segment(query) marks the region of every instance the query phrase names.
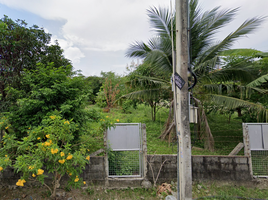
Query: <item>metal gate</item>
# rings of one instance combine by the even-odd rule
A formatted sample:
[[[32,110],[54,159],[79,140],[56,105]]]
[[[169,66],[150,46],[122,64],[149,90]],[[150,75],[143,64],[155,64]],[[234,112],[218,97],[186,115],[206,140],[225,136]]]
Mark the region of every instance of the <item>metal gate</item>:
[[[253,176],[264,177],[268,177],[268,124],[266,123],[243,123],[244,140],[245,146],[245,155],[249,156],[251,160],[251,173]]]
[[[111,129],[107,130],[107,136],[108,158],[108,177],[142,177],[143,158],[142,143],[142,138],[141,123],[116,123],[116,127]]]

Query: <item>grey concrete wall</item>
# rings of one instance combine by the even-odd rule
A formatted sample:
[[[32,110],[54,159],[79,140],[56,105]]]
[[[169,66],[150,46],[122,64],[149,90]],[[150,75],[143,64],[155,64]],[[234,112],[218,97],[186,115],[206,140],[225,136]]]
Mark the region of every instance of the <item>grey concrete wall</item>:
[[[249,158],[242,156],[192,156],[192,176],[193,180],[227,180],[242,181],[251,179],[250,173],[249,162]],[[173,180],[175,181],[177,177],[177,155],[147,155],[147,176],[146,178],[152,182],[155,177],[155,181],[159,173],[158,181],[156,182],[160,183]],[[104,185],[107,180],[105,169],[105,158],[101,156],[92,156],[90,160],[90,164],[86,166],[85,170],[81,175],[85,181],[91,181],[95,184],[100,184]],[[20,177],[19,175],[14,173],[13,169],[7,169],[0,173],[0,185],[14,185]]]
[[[244,156],[204,156],[192,156],[192,180],[231,180],[236,181],[251,180],[249,163],[249,159]],[[149,163],[148,164],[148,169],[147,176],[148,180],[153,181],[153,173],[155,178],[156,179],[158,172],[161,167],[161,170],[158,179],[158,183],[167,181],[176,180],[177,176],[177,155],[148,155],[147,159]],[[162,165],[163,161],[165,163]],[[152,174],[152,170],[153,168],[153,172]]]
[[[193,179],[196,180],[233,180],[238,181],[251,180],[252,178],[250,174],[250,171],[249,158],[244,156],[192,156],[192,167]]]
[[[85,169],[83,172],[82,176],[84,180],[90,181],[95,184],[105,184],[106,173],[105,168],[105,157],[103,156],[93,156],[91,157],[90,158],[90,164],[86,165]]]
[[[248,157],[242,156],[204,156],[192,156],[192,174],[193,180],[233,180],[237,181],[250,180],[251,178],[250,174],[249,161]],[[156,178],[159,172],[158,182],[162,182],[167,181],[176,180],[177,176],[177,155],[147,155],[147,179],[153,182],[153,176]],[[89,180],[95,182],[105,181],[105,174],[104,157],[91,157],[91,161],[90,165],[86,166],[86,169],[84,170],[83,177],[85,180]]]

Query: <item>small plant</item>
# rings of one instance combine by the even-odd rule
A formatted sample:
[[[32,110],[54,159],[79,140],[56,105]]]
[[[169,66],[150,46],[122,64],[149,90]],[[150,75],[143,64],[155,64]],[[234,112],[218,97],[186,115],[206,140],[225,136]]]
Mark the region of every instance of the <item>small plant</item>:
[[[89,187],[86,189],[86,190],[89,195],[93,195],[94,193],[94,189],[93,189]]]

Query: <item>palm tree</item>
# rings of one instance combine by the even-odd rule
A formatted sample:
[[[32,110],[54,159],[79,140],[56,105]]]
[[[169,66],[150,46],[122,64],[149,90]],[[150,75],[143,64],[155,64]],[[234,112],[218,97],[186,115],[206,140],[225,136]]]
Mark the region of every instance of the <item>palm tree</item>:
[[[190,22],[190,61],[192,69],[198,77],[198,84],[202,85],[206,84],[208,89],[209,83],[211,84],[217,82],[226,82],[229,80],[235,80],[248,83],[256,78],[253,76],[255,69],[248,67],[236,67],[228,68],[216,71],[215,70],[221,63],[221,52],[229,49],[236,40],[246,35],[251,33],[259,27],[264,18],[259,17],[255,17],[247,20],[239,27],[228,35],[222,40],[216,43],[214,39],[216,33],[223,27],[232,21],[237,14],[238,8],[223,10],[217,7],[209,11],[203,12],[198,5],[198,0],[189,0],[190,10],[189,14]],[[173,71],[172,62],[172,42],[175,44],[176,37],[172,38],[173,34],[175,37],[175,13],[165,8],[161,8],[151,7],[148,11],[151,27],[156,34],[153,38],[149,39],[147,43],[137,41],[130,45],[126,53],[127,57],[144,59],[144,63],[150,65],[154,70],[161,71],[168,77],[170,77]]]

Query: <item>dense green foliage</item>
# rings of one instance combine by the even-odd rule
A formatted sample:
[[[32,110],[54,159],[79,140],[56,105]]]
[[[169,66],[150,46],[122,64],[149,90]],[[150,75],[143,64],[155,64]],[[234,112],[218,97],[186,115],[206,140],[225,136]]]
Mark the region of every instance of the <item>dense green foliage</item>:
[[[88,90],[85,88],[83,83],[84,79],[80,76],[73,76],[72,70],[71,66],[55,68],[53,64],[46,66],[43,64],[39,64],[35,70],[25,70],[21,78],[21,84],[20,88],[14,88],[10,87],[6,90],[8,99],[13,102],[9,109],[9,113],[8,116],[15,133],[25,134],[24,130],[29,127],[38,126],[44,117],[52,115],[56,109],[62,117],[69,120],[73,119],[80,127],[87,120],[84,108],[88,93]]]
[[[6,98],[7,94],[6,90],[8,87],[19,88],[21,87],[21,79],[23,70],[32,70],[36,69],[36,63],[42,63],[46,65],[52,62],[55,67],[67,66],[71,64],[70,61],[63,56],[63,50],[60,48],[58,43],[50,45],[51,34],[47,33],[41,28],[35,25],[31,27],[28,27],[26,22],[22,20],[18,20],[15,22],[11,19],[6,16],[0,20],[0,22],[2,25],[0,29],[0,36],[1,40],[0,45],[0,71],[1,69],[0,78],[0,94],[1,92],[0,100],[1,98],[0,110],[4,111],[8,110],[10,103]]]
[[[1,59],[0,65],[1,69],[1,74],[0,87],[2,93],[0,97],[1,101],[0,128],[1,132],[0,167],[0,172],[8,167],[13,167],[16,172],[21,172],[21,177],[15,185],[22,186],[31,179],[39,181],[47,186],[51,193],[51,196],[55,197],[55,193],[61,179],[64,175],[68,175],[70,186],[78,187],[84,184],[80,175],[90,158],[89,152],[97,150],[103,147],[103,132],[114,124],[115,120],[111,118],[104,120],[105,116],[94,109],[84,109],[88,102],[89,98],[93,91],[83,76],[72,70],[69,60],[65,59],[63,55],[63,51],[57,44],[49,46],[50,36],[41,29],[36,26],[27,29],[27,24],[19,19],[16,23],[6,17],[3,20],[0,32],[2,38],[0,51]],[[52,188],[44,183],[45,171],[53,174]]]

